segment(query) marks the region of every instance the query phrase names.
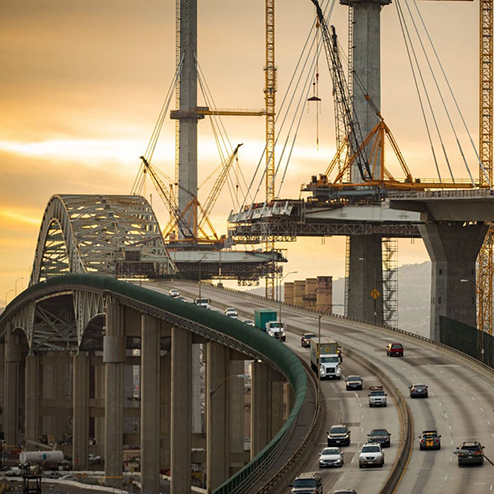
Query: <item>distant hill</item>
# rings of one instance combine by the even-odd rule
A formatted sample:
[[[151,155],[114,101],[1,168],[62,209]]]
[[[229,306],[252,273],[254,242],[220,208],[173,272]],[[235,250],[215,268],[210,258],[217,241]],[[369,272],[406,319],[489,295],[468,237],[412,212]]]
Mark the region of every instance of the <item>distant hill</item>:
[[[425,336],[429,336],[430,312],[431,274],[431,262],[423,262],[425,263],[403,265],[398,268],[398,323],[400,329],[416,333]],[[333,281],[333,301],[335,314],[343,314],[345,278],[340,278]],[[260,295],[264,295],[264,287],[258,287],[249,291]]]

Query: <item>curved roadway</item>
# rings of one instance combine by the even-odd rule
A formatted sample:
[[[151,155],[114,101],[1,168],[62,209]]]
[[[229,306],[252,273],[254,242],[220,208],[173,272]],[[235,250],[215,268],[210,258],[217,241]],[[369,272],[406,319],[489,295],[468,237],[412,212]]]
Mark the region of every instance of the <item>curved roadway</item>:
[[[388,375],[407,400],[413,415],[415,428],[413,454],[397,490],[401,494],[433,493],[437,492],[474,494],[494,492],[494,468],[487,460],[483,466],[458,467],[453,450],[463,441],[479,441],[485,445],[485,455],[494,460],[494,387],[492,383],[456,360],[436,351],[420,341],[406,341],[390,331],[331,317],[322,317],[322,335],[334,338],[345,347],[351,348],[376,364]],[[344,381],[325,381],[321,383],[327,407],[327,429],[333,423],[346,423],[352,431],[352,445],[343,449],[345,464],[341,469],[321,471],[326,492],[332,488],[353,488],[359,493],[380,492],[396,457],[400,433],[399,419],[395,405],[388,395],[388,408],[369,408],[367,402],[368,386],[379,383],[377,378],[358,362],[344,356],[342,368],[344,376],[355,373],[364,376],[364,391],[346,392]],[[238,308],[241,318],[253,318],[254,308],[279,308],[279,304],[267,302],[263,299],[202,285],[201,296],[211,298],[213,306],[220,308],[229,306]],[[385,449],[386,464],[383,469],[358,469],[358,449],[366,441],[368,431],[378,427],[386,427],[392,434],[391,447]],[[308,349],[300,348],[300,333],[312,331],[317,333],[318,314],[282,305],[282,319],[288,327],[286,344],[299,354],[308,356]],[[424,429],[437,429],[442,436],[442,448],[438,451],[420,451],[417,437]],[[412,382],[423,382],[429,386],[429,399],[410,399],[408,387]],[[405,356],[401,358],[386,357],[386,344],[392,341],[401,341],[405,348]],[[305,470],[318,470],[318,453],[326,444],[325,434],[316,445]],[[189,282],[174,282],[174,286],[190,297],[197,296],[197,285]],[[153,284],[156,289],[166,291],[171,284]]]

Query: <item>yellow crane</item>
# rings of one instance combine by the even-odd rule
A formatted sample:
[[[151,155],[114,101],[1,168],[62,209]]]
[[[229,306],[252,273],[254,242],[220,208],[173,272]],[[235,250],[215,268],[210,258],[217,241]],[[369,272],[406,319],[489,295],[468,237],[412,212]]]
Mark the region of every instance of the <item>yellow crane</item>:
[[[266,188],[266,202],[271,202],[275,196],[275,185],[274,181],[275,169],[275,115],[276,93],[277,88],[276,79],[275,54],[275,0],[266,0],[265,5],[265,33],[266,55],[265,78],[265,87],[264,91],[265,95],[266,131],[266,174],[265,178]],[[271,275],[266,277],[265,294],[266,298],[273,300],[275,293],[275,278],[276,272]],[[265,242],[265,251],[272,251],[276,248],[273,239],[268,237]]]

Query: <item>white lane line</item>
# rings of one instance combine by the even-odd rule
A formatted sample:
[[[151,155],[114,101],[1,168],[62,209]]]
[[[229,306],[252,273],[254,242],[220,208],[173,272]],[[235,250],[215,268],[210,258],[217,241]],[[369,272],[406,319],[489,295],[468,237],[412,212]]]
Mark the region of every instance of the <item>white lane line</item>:
[[[413,376],[413,377],[417,378],[417,375],[416,374],[412,374]]]
[[[438,402],[439,406],[442,406],[442,403],[440,402]]]
[[[361,429],[361,432],[365,431],[364,430],[363,426]]]
[[[488,425],[491,425],[491,423],[488,419],[487,421]]]
[[[339,481],[343,480],[344,476],[343,474],[339,479]]]
[[[490,486],[490,489],[488,490],[492,491],[493,487],[492,483]]]
[[[440,373],[444,374],[444,371],[443,370],[439,370]]]
[[[491,433],[491,434],[494,439],[494,433]]]
[[[475,397],[473,396],[471,396],[472,400],[475,401],[476,401]]]
[[[484,411],[482,407],[480,407],[480,410],[483,414]]]
[[[362,408],[362,403],[359,403],[360,408]]]
[[[451,441],[451,445],[455,444],[454,443],[452,439]]]
[[[447,481],[448,475],[445,475],[444,481]]]
[[[452,427],[450,426],[448,426],[450,431],[451,429],[452,431]],[[493,435],[494,437],[494,434]]]
[[[447,420],[448,416],[448,415],[445,413],[444,415]]]
[[[364,419],[364,415],[362,414],[361,418]]]
[[[428,393],[432,396],[434,396],[434,392],[430,392]]]
[[[351,461],[351,463],[353,463],[355,459],[355,457],[353,457]]]
[[[466,392],[466,389],[463,387],[461,387],[462,390]]]
[[[451,379],[452,382],[456,382],[456,380],[452,378]]]
[[[449,461],[451,462],[453,457],[451,456],[450,455]]]

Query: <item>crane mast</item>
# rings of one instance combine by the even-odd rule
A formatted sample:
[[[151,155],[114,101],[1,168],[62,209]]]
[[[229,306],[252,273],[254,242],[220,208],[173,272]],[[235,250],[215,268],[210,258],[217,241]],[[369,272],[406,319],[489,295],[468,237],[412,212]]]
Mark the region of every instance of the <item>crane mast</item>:
[[[275,185],[274,181],[275,171],[275,119],[276,85],[275,48],[275,0],[266,0],[265,5],[265,38],[266,47],[265,86],[266,132],[266,202],[270,202],[274,199],[275,193]],[[266,278],[265,295],[267,299],[274,300],[275,278],[268,276]],[[265,251],[272,251],[275,247],[274,241],[268,236],[265,243]]]

